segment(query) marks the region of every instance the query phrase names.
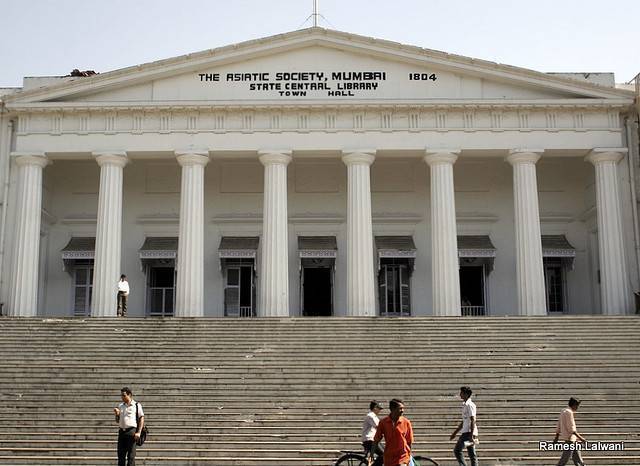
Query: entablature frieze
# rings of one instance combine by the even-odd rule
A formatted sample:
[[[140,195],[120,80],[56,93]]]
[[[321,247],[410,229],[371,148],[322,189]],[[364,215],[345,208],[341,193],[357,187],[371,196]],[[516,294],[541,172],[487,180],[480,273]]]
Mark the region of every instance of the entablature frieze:
[[[621,114],[628,107],[621,102],[617,104],[607,101],[582,101],[580,102],[465,102],[411,103],[371,103],[340,105],[231,105],[75,106],[60,105],[52,106],[24,106],[11,110],[18,119],[17,131],[18,137],[33,134],[64,135],[92,135],[193,133],[234,133],[385,132],[461,131],[465,132],[544,131],[550,132],[571,131],[621,131]]]

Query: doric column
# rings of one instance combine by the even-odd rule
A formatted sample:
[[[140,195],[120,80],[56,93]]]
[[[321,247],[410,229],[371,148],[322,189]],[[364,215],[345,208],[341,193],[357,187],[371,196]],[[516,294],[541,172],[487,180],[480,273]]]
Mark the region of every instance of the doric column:
[[[262,317],[278,317],[289,316],[288,238],[287,187],[287,167],[291,160],[291,151],[279,150],[277,151],[259,151],[259,160],[264,166],[263,228],[262,233],[260,278],[261,282],[258,315]]]
[[[506,160],[513,166],[514,204],[514,221],[515,225],[518,309],[521,315],[546,315],[546,300],[541,237],[539,207],[536,172],[536,162],[540,159],[542,150],[512,150]]]
[[[93,287],[92,294],[91,313],[92,317],[115,317],[117,310],[117,284],[122,273],[121,266],[122,212],[123,184],[123,167],[127,164],[128,160],[125,152],[115,151],[93,153],[100,168],[100,179],[96,233]]]
[[[13,153],[17,169],[17,194],[14,257],[10,302],[7,315],[18,317],[33,317],[37,315],[38,280],[42,199],[42,178],[43,168],[49,163],[47,158],[42,154]]]
[[[631,312],[632,306],[629,279],[627,273],[626,260],[624,245],[617,164],[624,156],[628,149],[595,149],[585,158],[595,166],[599,252],[602,313],[608,315],[623,315]]]
[[[344,151],[342,159],[347,166],[348,184],[347,217],[347,316],[376,316],[374,259],[371,204],[370,173],[370,167],[375,159],[375,150],[361,150],[359,151]]]
[[[433,315],[448,316],[461,316],[461,310],[459,276],[459,261],[458,257],[453,165],[457,159],[459,151],[449,150],[428,151],[424,159],[431,169],[431,186],[432,276]]]
[[[182,168],[181,183],[181,193],[179,223],[179,235],[177,259],[176,298],[175,317],[202,317],[204,313],[204,170],[209,161],[208,150],[187,150],[176,152],[177,160]]]

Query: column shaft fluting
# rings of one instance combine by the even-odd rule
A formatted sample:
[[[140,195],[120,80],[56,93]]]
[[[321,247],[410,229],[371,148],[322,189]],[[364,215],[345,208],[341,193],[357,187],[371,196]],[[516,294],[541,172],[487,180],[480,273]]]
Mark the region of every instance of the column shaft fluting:
[[[123,184],[123,168],[127,162],[126,154],[122,152],[95,153],[96,160],[100,167],[100,179],[96,233],[93,287],[92,292],[91,313],[92,317],[115,317],[117,309],[117,284],[122,273],[121,266],[122,216]]]
[[[261,253],[261,282],[258,314],[263,317],[280,317],[289,316],[288,236],[288,216],[287,167],[291,160],[290,151],[261,151],[259,159],[264,166],[264,186],[263,223]]]
[[[428,154],[424,160],[430,166],[431,176],[431,196],[432,264],[432,295],[433,315],[446,316],[459,316],[461,312],[461,305],[459,277],[459,264],[457,244],[457,234],[453,166],[457,158],[456,151],[439,151]]]
[[[631,312],[632,305],[629,278],[627,274],[627,268],[624,244],[619,184],[617,170],[617,164],[624,156],[624,152],[607,150],[594,150],[587,158],[595,167],[598,235],[600,272],[600,284],[602,313],[608,315],[623,315]]]
[[[15,237],[13,272],[11,287],[11,298],[8,311],[8,316],[23,317],[33,317],[37,315],[38,281],[42,200],[42,178],[43,168],[48,162],[44,155],[19,155],[14,157],[18,172],[17,177],[17,191]]]
[[[181,183],[181,194],[179,224],[179,235],[177,261],[176,296],[175,317],[202,317],[204,313],[204,173],[205,167],[209,161],[208,151],[187,151],[176,153],[178,162],[182,166]]]
[[[375,289],[375,281],[371,203],[370,172],[370,166],[375,160],[375,151],[360,151],[347,153],[341,158],[347,167],[348,188],[347,211],[347,316],[376,316]]]
[[[518,307],[519,315],[546,315],[546,299],[541,236],[536,164],[540,157],[539,153],[531,151],[512,151],[507,160],[513,167],[515,241],[516,245],[516,264]]]

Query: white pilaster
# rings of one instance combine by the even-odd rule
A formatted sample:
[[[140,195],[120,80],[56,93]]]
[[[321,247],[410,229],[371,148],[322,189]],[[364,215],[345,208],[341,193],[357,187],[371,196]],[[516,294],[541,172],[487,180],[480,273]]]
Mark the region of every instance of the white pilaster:
[[[96,317],[115,317],[117,312],[117,284],[122,273],[121,266],[122,212],[123,186],[123,167],[127,164],[128,160],[125,152],[115,151],[93,153],[100,168],[100,179],[97,220],[93,286],[91,308],[91,316]]]
[[[17,317],[33,317],[37,315],[38,280],[42,199],[42,177],[43,169],[50,161],[42,154],[35,154],[13,153],[18,172],[17,177],[17,195],[15,237],[13,272],[11,287],[11,297],[7,315]]]
[[[514,217],[516,242],[516,253],[518,309],[520,315],[546,315],[546,299],[542,251],[536,164],[540,157],[541,150],[512,150],[506,160],[513,166],[514,206],[515,213]]]
[[[428,151],[424,159],[431,169],[431,187],[432,273],[433,315],[444,316],[461,316],[461,304],[459,278],[459,261],[458,257],[453,165],[457,159],[460,150],[439,150]]]
[[[360,150],[358,151],[344,151],[342,161],[347,165],[348,187],[347,214],[347,316],[376,316],[374,262],[370,178],[370,167],[375,159],[375,150]]]
[[[601,301],[602,313],[608,315],[623,315],[631,312],[632,304],[624,245],[619,183],[617,172],[617,164],[624,156],[628,149],[595,149],[587,156],[586,160],[592,163],[595,167],[599,253],[601,290]]]
[[[291,160],[291,151],[279,150],[277,151],[259,151],[259,160],[264,166],[264,188],[263,221],[261,252],[261,271],[260,276],[261,282],[258,315],[264,317],[278,317],[289,316],[288,237],[287,182],[287,167]]]
[[[174,316],[179,317],[202,317],[204,313],[204,170],[209,161],[209,155],[207,150],[188,150],[176,152],[177,160],[182,168],[181,183],[181,194],[179,224],[179,235],[177,259],[176,305]]]

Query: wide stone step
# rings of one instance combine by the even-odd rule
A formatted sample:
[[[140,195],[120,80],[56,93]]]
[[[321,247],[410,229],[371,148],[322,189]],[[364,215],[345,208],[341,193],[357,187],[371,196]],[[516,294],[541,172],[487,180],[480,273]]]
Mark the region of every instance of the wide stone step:
[[[163,464],[181,466],[192,466],[203,465],[228,466],[290,465],[295,466],[332,466],[339,455],[292,457],[252,455],[246,453],[230,456],[154,456],[148,455],[140,449],[136,461],[137,465],[146,465]],[[109,456],[90,456],[86,454],[79,456],[62,456],[54,457],[34,455],[14,456],[0,456],[4,466],[21,465],[81,465],[85,466],[112,465],[115,457],[115,451]],[[488,454],[480,454],[479,459],[483,465],[498,466],[531,466],[555,464],[560,455],[556,453],[542,455],[537,451],[532,452],[510,452],[511,456],[495,456]],[[635,465],[640,464],[640,455],[634,454],[615,456],[608,453],[604,455],[597,453],[591,454],[584,454],[583,458],[590,464],[596,464],[600,466]],[[440,456],[436,455],[429,455],[442,466],[453,466],[452,453]]]
[[[640,400],[637,396],[640,319],[633,317],[585,317],[448,319],[430,318],[392,319],[376,318],[278,319],[0,319],[0,418],[9,420],[0,425],[0,464],[114,464],[116,427],[111,414],[122,385],[131,385],[144,407],[152,433],[149,442],[139,452],[138,464],[185,465],[189,464],[330,466],[344,448],[358,450],[360,424],[369,399],[404,398],[416,432],[416,449],[431,453],[445,466],[454,464],[448,435],[459,418],[458,386],[472,384],[479,410],[481,464],[547,465],[556,463],[559,453],[538,451],[538,440],[551,440],[559,412],[572,394],[585,400],[577,416],[580,431],[591,440],[625,441],[625,452],[590,452],[583,454],[590,465],[640,464],[640,442],[633,426],[640,425]],[[129,341],[136,341],[136,366],[123,368],[122,362],[131,356]],[[78,395],[84,414],[80,422],[74,413],[73,393]],[[412,344],[399,347],[397,340],[408,339]],[[376,340],[376,352],[369,349],[372,338]]]

